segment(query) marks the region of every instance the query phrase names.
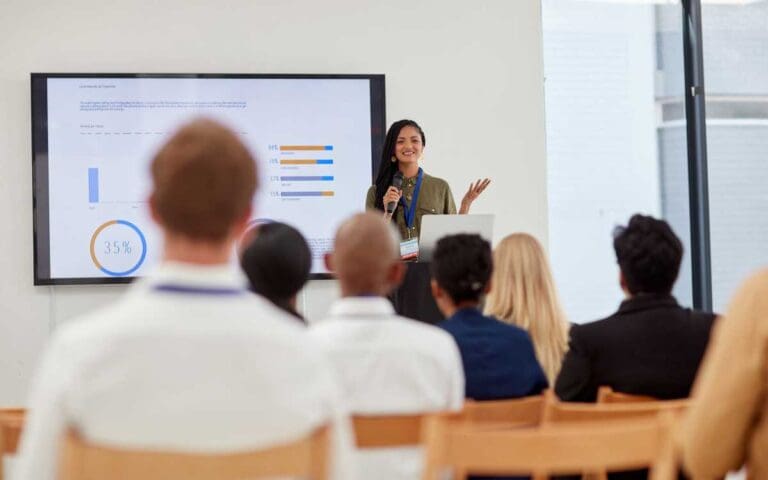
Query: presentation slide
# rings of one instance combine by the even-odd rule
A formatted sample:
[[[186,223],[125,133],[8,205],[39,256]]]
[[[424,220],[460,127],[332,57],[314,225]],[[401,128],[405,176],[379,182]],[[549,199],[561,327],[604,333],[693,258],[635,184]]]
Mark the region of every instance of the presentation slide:
[[[145,275],[157,262],[162,252],[162,237],[148,215],[147,200],[151,186],[149,166],[155,152],[181,124],[201,115],[229,125],[257,157],[261,186],[254,200],[253,224],[271,220],[287,222],[301,230],[314,253],[313,273],[326,273],[321,256],[331,248],[333,235],[341,220],[362,209],[372,175],[372,98],[370,78],[47,78],[47,211],[36,214],[37,223],[47,215],[47,233],[36,225],[37,235],[48,233],[46,238],[36,238],[36,265],[39,280],[121,278]]]

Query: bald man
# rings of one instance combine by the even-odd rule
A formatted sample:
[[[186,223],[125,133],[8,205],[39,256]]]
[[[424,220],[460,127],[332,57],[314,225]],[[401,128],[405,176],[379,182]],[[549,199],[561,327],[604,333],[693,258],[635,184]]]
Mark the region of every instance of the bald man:
[[[327,352],[336,370],[351,413],[364,415],[407,414],[461,409],[464,397],[464,379],[460,354],[452,337],[442,329],[396,315],[390,302],[385,298],[402,280],[406,266],[400,261],[399,233],[378,214],[366,213],[352,216],[337,231],[333,252],[326,257],[327,268],[336,274],[340,283],[342,298],[333,304],[328,318],[312,326],[310,332]],[[419,479],[421,471],[421,458],[419,450],[400,448],[358,452],[358,467],[367,480]]]

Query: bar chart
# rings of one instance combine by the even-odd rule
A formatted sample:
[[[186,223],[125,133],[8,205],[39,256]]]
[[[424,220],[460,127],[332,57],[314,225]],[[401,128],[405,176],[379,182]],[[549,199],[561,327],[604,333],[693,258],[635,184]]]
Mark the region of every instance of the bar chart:
[[[89,203],[99,203],[99,168],[88,168],[88,175],[89,197]]]
[[[310,144],[292,144],[280,145],[272,144],[270,150],[279,156],[273,156],[270,163],[277,171],[272,171],[270,176],[272,196],[283,200],[294,201],[306,198],[331,197],[335,196],[335,183],[336,179],[334,155],[335,151],[333,145],[323,144],[316,145]]]
[[[91,208],[96,208],[97,205],[104,204],[120,204],[129,205],[134,208],[138,208],[146,202],[136,185],[122,181],[126,175],[124,170],[119,170],[108,166],[104,168],[94,167],[87,167],[87,196],[88,202]]]
[[[333,145],[280,145],[280,149],[281,153],[288,154],[292,154],[296,152],[311,151],[333,151]]]

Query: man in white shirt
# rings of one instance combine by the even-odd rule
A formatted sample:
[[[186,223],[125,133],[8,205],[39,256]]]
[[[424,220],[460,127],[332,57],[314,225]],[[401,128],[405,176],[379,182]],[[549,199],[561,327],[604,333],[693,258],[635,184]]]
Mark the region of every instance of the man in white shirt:
[[[153,191],[149,201],[151,213],[164,235],[163,261],[154,274],[136,283],[118,303],[57,330],[35,381],[16,471],[18,480],[55,480],[57,468],[57,456],[63,434],[71,427],[90,442],[127,448],[220,453],[263,448],[299,439],[325,423],[332,423],[332,478],[351,480],[352,438],[348,420],[341,408],[340,391],[329,363],[303,328],[269,302],[244,290],[244,280],[230,264],[234,242],[246,227],[256,186],[256,168],[252,156],[234,133],[212,121],[199,120],[183,127],[157,154],[152,164]]]
[[[377,214],[367,213],[354,216],[341,226],[336,235],[333,252],[326,259],[329,270],[334,271],[340,283],[342,298],[333,304],[328,318],[311,327],[310,332],[327,351],[338,373],[351,413],[363,415],[408,414],[461,409],[464,397],[464,379],[460,355],[452,337],[441,329],[396,315],[390,302],[384,297],[402,281],[405,266],[400,260],[399,237],[396,231]],[[358,463],[367,480],[416,479],[420,477],[421,465],[420,450],[411,448],[358,452]]]

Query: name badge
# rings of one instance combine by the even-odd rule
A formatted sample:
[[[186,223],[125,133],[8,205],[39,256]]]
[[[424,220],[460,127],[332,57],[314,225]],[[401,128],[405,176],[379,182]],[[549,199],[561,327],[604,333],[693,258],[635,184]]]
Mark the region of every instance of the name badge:
[[[401,260],[408,260],[417,259],[419,251],[418,238],[413,238],[401,242],[400,245]]]

